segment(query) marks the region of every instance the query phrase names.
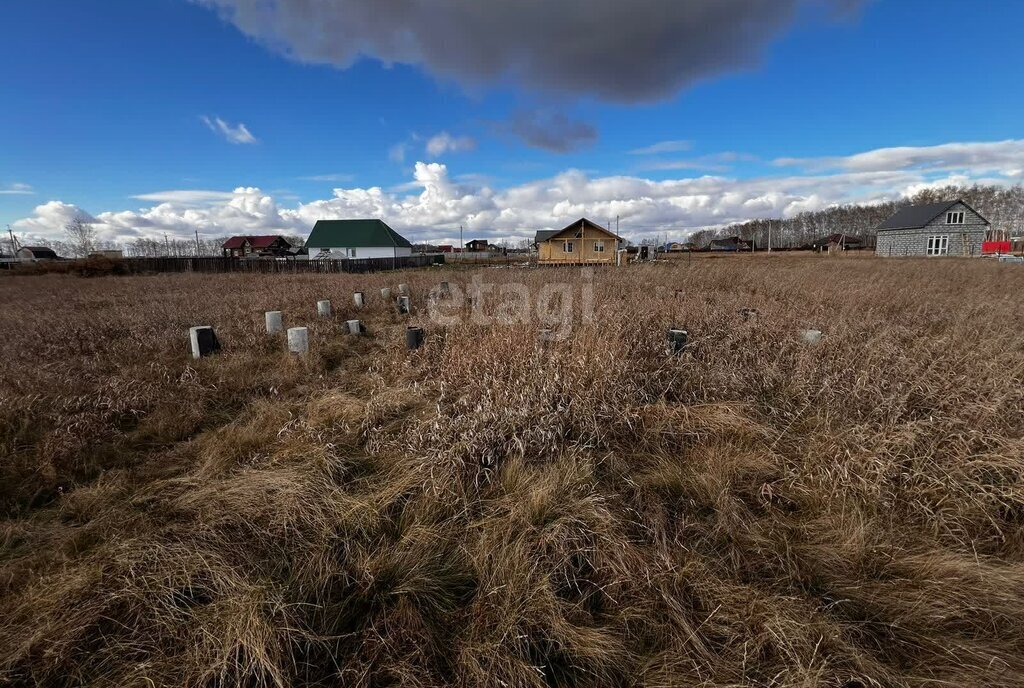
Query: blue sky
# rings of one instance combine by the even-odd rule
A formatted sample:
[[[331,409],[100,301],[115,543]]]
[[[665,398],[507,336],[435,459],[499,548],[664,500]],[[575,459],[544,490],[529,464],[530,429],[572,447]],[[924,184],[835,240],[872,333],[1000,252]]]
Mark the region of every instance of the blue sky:
[[[486,52],[464,56],[364,41],[361,58],[335,54],[333,43],[358,40],[353,35],[304,35],[322,20],[356,24],[345,8],[363,1],[315,2],[326,15],[279,32],[275,22],[289,20],[286,0],[270,22],[242,17],[234,0],[5,0],[0,7],[3,62],[0,78],[0,219],[24,235],[59,239],[64,221],[79,213],[114,241],[159,234],[220,236],[245,231],[302,233],[317,217],[379,214],[417,240],[452,238],[459,223],[491,237],[527,236],[584,212],[600,220],[621,214],[624,231],[670,233],[760,215],[790,214],[832,203],[894,197],[925,184],[953,180],[1020,181],[1024,158],[1021,28],[1024,24],[1024,3],[878,0],[841,12],[824,0],[790,0],[791,14],[767,18],[758,0],[732,0],[740,12],[751,6],[744,36],[730,36],[732,28],[709,24],[710,44],[665,66],[658,50],[641,51],[661,0],[647,0],[651,17],[623,30],[637,32],[591,57],[574,48],[570,58],[605,60],[593,75],[557,64],[531,36],[509,32],[517,51],[497,58],[530,62],[532,70],[479,74],[470,63]],[[458,25],[431,26],[427,16],[406,31],[452,31],[447,41],[476,40]],[[668,46],[696,39],[686,17],[679,17],[679,36],[667,35]],[[630,94],[631,79],[660,71],[647,92]],[[551,23],[575,28],[572,14]],[[581,12],[580,32],[596,30]],[[900,153],[870,152],[902,146]]]

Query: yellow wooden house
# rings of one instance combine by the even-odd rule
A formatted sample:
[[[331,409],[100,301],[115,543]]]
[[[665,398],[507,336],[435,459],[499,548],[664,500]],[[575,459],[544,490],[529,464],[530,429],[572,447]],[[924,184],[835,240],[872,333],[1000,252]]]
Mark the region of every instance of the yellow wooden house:
[[[538,231],[535,240],[538,250],[538,264],[543,265],[578,265],[599,264],[616,265],[616,253],[622,238],[584,217],[562,229],[550,231]]]

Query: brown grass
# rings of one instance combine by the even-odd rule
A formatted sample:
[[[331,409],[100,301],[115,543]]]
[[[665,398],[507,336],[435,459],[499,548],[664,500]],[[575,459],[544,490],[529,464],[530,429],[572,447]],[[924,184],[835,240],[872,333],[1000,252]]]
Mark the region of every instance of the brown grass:
[[[487,327],[466,323],[442,329],[414,313],[429,332],[424,350],[404,351],[405,320],[380,304],[378,288],[408,281],[417,305],[441,279],[464,284],[473,272],[439,270],[365,276],[12,277],[0,280],[0,330],[6,334],[0,386],[0,682],[14,685],[359,686],[1020,686],[1024,677],[1024,269],[978,261],[890,261],[773,257],[708,260],[596,272],[597,318],[546,349],[537,344],[537,323]],[[283,338],[263,334],[262,313],[282,309],[288,325],[310,325],[313,355],[303,361],[284,354]],[[214,324],[225,352],[198,362],[188,359],[186,329],[195,324]],[[483,269],[493,282],[579,280],[574,270]],[[359,340],[340,333],[356,288],[367,292],[369,336]],[[664,328],[672,323],[689,327],[693,345],[681,359],[664,355]],[[826,332],[820,346],[803,345],[796,332],[806,326]],[[335,321],[314,318],[319,298],[334,300]],[[743,307],[759,311],[753,323],[739,316]]]

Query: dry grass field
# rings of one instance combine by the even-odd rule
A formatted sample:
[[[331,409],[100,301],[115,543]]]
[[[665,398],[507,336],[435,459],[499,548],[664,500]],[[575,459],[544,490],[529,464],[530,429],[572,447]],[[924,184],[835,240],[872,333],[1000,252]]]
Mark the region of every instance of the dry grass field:
[[[393,274],[317,276],[0,277],[0,683],[18,686],[879,686],[1022,686],[1024,675],[1024,268],[987,262],[736,256],[595,272],[592,320],[584,320],[586,284],[575,269],[435,269]],[[428,292],[442,280],[464,287],[474,275],[497,284],[521,282],[536,296],[547,282],[568,282],[575,295],[571,334],[545,346],[538,342],[539,321],[481,324],[463,314],[442,327],[423,312]],[[265,335],[262,313],[280,308],[288,326],[310,325],[311,353],[305,360],[286,354],[283,335]],[[214,325],[224,351],[197,362],[187,356],[187,327]],[[408,282],[417,311],[406,319],[382,303],[378,289]],[[342,332],[356,289],[367,293],[363,339]],[[665,353],[665,328],[688,327],[691,345],[680,358]],[[427,328],[425,347],[408,353],[404,333],[407,321]],[[483,297],[487,312],[510,313],[504,288]],[[333,299],[334,320],[316,319],[315,301]],[[799,340],[801,327],[825,332],[817,346]]]

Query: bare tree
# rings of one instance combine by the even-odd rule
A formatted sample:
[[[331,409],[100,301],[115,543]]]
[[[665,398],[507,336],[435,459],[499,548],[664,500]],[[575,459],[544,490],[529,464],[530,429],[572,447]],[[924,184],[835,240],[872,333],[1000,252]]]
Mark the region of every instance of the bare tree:
[[[76,257],[86,257],[92,252],[95,242],[96,231],[92,224],[84,221],[80,218],[75,218],[65,226],[65,232],[68,237],[70,248]]]
[[[693,244],[699,248],[706,248],[716,236],[715,230],[711,229],[699,229],[690,235],[689,239]]]

